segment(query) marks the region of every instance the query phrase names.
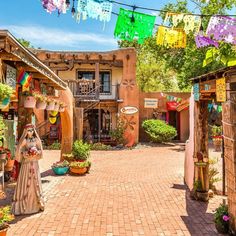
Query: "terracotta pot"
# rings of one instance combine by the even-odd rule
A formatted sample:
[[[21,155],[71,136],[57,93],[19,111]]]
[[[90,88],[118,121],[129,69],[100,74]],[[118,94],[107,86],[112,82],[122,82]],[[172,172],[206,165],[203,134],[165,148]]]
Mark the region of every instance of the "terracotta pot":
[[[86,167],[82,168],[76,168],[70,167],[70,172],[75,174],[82,175],[86,173],[87,172],[87,168]]]
[[[6,229],[0,230],[0,236],[6,236],[7,234],[7,232],[8,228],[4,228]]]
[[[42,110],[46,109],[47,103],[43,101],[38,100],[36,104],[36,108]]]
[[[5,165],[5,170],[8,171],[12,171],[12,170],[14,166],[15,160],[12,160],[10,158],[7,162],[6,167]]]
[[[35,97],[31,96],[26,96],[28,97],[25,97],[24,103],[24,107],[27,108],[34,108],[36,104],[36,100]]]
[[[51,102],[47,104],[46,109],[46,110],[51,111],[55,110],[54,109],[55,103],[53,102]]]
[[[60,106],[60,105],[56,103],[54,106],[54,111],[58,111]]]
[[[65,107],[59,107],[59,112],[64,112],[65,111]]]

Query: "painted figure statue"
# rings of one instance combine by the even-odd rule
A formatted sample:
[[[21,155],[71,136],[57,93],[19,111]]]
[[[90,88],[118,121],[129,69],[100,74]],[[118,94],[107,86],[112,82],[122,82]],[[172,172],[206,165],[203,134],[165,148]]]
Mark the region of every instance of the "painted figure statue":
[[[12,208],[13,214],[17,215],[37,213],[38,212],[44,210],[44,203],[42,193],[42,188],[38,160],[42,158],[43,150],[41,141],[35,129],[34,125],[29,124],[25,126],[24,131],[19,141],[16,151],[16,159],[21,165],[16,187],[13,199]]]

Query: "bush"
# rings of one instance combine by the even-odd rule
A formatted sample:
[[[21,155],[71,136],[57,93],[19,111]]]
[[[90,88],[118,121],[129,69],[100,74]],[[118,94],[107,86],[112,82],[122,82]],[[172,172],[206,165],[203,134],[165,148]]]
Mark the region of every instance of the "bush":
[[[165,123],[165,122],[161,120],[149,119],[151,120],[146,120],[142,123],[142,127],[143,127],[145,131],[150,137],[154,142],[160,142],[158,143],[165,142],[172,140],[177,134],[177,132],[175,128]]]
[[[110,145],[106,145],[101,143],[95,143],[91,145],[91,150],[111,150],[112,149]]]
[[[85,143],[81,140],[76,140],[73,144],[72,150],[72,154],[73,154],[75,160],[87,160],[88,156],[89,158],[90,152],[90,148],[91,150],[90,144],[86,143]]]
[[[50,150],[60,150],[61,148],[61,144],[57,141],[56,141],[50,145]]]
[[[221,204],[216,210],[215,215],[214,213],[214,218],[215,226],[216,224],[218,231],[219,229],[221,233],[222,232],[227,233],[229,229],[229,222],[230,218],[228,212],[228,206],[223,204]]]
[[[110,131],[110,135],[112,139],[113,140],[117,142],[117,144],[124,144],[124,140],[125,142],[123,135],[124,137],[125,125],[124,127],[124,123],[120,118],[117,123],[117,127],[114,129]]]

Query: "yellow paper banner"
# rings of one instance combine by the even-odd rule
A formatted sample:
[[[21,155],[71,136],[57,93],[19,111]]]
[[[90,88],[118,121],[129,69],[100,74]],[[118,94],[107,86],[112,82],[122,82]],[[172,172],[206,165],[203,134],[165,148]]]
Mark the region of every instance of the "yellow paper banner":
[[[225,102],[226,100],[226,83],[225,78],[220,78],[222,79],[217,79],[216,82],[216,96],[217,102]]]
[[[157,44],[160,45],[175,48],[182,48],[186,47],[186,33],[181,29],[173,29],[162,26],[159,26],[157,34]]]

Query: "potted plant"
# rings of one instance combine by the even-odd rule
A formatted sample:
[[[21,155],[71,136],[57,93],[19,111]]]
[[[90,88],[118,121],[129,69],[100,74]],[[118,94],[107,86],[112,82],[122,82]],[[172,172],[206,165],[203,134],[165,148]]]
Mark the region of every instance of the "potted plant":
[[[60,102],[59,105],[59,112],[64,112],[65,110],[65,103],[64,102]]]
[[[0,210],[0,236],[5,236],[9,227],[9,224],[8,223],[14,219],[14,217],[11,213],[11,209],[10,206],[4,206],[6,207],[1,207]]]
[[[34,108],[36,104],[36,98],[33,96],[31,92],[27,91],[26,91],[21,95],[25,96],[24,103],[24,107],[27,108]]]
[[[70,172],[74,174],[82,175],[86,173],[88,171],[89,165],[90,165],[88,161],[81,162],[75,161],[73,162],[71,162],[70,165]]]
[[[11,95],[13,94],[13,88],[6,84],[0,83],[0,108],[4,108],[5,107],[9,104]]]
[[[83,162],[82,161],[88,160],[87,159],[89,158],[90,154],[91,147],[90,146],[88,143],[85,143],[81,140],[76,140],[73,144],[72,150],[72,154],[73,154],[75,160]]]
[[[34,96],[36,99],[36,108],[39,109],[43,110],[46,109],[47,104],[46,100],[47,102],[47,99],[44,95],[39,93],[35,93]]]
[[[55,110],[54,109],[55,103],[54,99],[50,98],[47,98],[47,103],[46,110],[51,111]]]
[[[15,160],[14,160],[12,155],[11,154],[10,150],[6,148],[5,147],[7,162],[5,167],[5,171],[12,171],[12,170],[14,166]]]
[[[202,188],[202,184],[200,180],[195,180],[194,183],[194,195],[196,200],[204,201],[204,202],[208,201],[209,197],[208,191],[204,191],[203,186]]]
[[[62,155],[63,159],[69,162],[75,161],[74,157],[72,153],[65,153],[63,154]]]
[[[212,131],[211,129],[213,143],[215,151],[221,151],[222,147],[222,126],[218,126],[214,125],[213,127],[212,125]]]
[[[224,234],[228,233],[229,229],[229,222],[230,218],[228,212],[228,206],[223,204],[221,204],[216,210],[216,212],[214,214],[214,218],[215,226],[218,232],[222,234]]]
[[[64,161],[60,161],[60,162],[53,163],[52,168],[52,169],[56,175],[63,175],[67,173],[69,169],[69,162],[65,160]]]

